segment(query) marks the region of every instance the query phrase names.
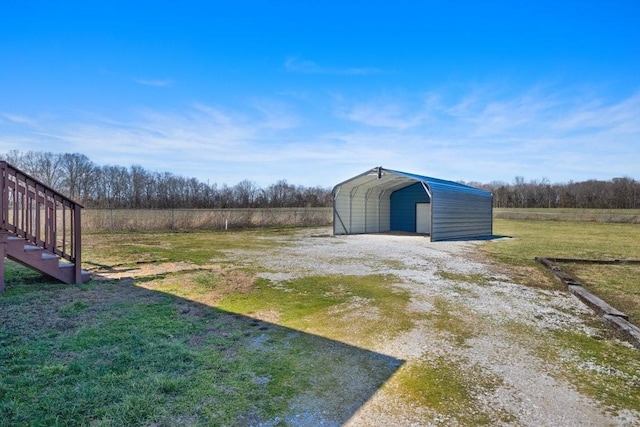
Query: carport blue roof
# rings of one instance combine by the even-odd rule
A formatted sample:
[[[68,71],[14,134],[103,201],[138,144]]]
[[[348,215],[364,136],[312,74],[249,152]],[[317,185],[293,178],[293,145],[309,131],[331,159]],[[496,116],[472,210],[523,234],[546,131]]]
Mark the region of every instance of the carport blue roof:
[[[387,169],[379,168],[383,171],[406,177],[418,181],[424,182],[430,187],[448,188],[456,191],[481,195],[491,196],[491,193],[487,191],[473,187],[455,182],[421,175]]]
[[[490,192],[473,187],[451,181],[389,169],[385,169],[381,167],[376,167],[357,176],[338,184],[334,188],[334,194],[339,187],[361,187],[370,188],[374,187],[381,189],[385,187],[394,190],[406,186],[410,182],[423,182],[432,190],[453,191],[487,197],[493,197]],[[389,179],[393,176],[396,179]]]

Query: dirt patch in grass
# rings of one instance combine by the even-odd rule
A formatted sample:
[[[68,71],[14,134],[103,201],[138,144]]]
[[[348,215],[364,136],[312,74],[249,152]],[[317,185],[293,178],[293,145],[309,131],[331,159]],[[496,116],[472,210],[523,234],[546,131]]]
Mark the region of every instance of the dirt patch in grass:
[[[173,262],[145,263],[141,262],[132,267],[110,267],[104,266],[91,268],[94,280],[124,280],[130,283],[134,282],[139,286],[144,288],[190,299],[209,305],[214,305],[224,296],[234,294],[245,294],[251,292],[254,288],[254,276],[244,270],[227,268],[221,265],[198,265],[188,262]]]

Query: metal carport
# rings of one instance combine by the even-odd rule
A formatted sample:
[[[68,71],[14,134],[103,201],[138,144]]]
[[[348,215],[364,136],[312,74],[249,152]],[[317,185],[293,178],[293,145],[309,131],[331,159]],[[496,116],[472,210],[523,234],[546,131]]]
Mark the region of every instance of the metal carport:
[[[334,214],[333,229],[334,235],[374,233],[397,231],[419,232],[429,235],[432,241],[479,238],[492,235],[493,215],[493,197],[490,192],[451,181],[376,167],[336,185],[333,189],[333,204]]]

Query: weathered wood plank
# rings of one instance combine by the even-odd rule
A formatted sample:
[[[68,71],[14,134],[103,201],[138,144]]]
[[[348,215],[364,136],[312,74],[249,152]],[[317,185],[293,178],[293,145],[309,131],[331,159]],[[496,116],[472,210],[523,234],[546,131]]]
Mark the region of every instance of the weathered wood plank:
[[[611,327],[617,330],[623,334],[634,346],[640,349],[640,328],[639,328],[632,324],[627,320],[618,316],[604,315],[603,317],[606,323]]]
[[[630,259],[599,260],[589,259],[560,258],[544,258],[553,263],[565,263],[588,264],[601,264],[605,265],[628,264],[640,264],[640,260]]]
[[[569,285],[568,288],[577,297],[601,316],[607,315],[619,317],[626,319],[628,319],[627,315],[613,307],[598,297],[589,292],[581,286],[577,285]]]
[[[554,264],[554,262],[547,258],[535,258],[536,261],[544,265],[551,270],[556,277],[567,286],[572,285],[580,285],[580,283],[576,281],[576,279],[571,276],[563,271],[561,267]]]

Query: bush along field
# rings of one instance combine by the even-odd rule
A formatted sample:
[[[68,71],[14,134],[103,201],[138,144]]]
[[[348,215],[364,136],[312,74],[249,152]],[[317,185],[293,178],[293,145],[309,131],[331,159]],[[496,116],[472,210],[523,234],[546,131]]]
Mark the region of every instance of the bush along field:
[[[431,243],[417,236],[366,236],[330,237],[330,229],[268,229],[220,232],[97,234],[85,236],[85,266],[94,273],[94,280],[81,286],[58,284],[7,261],[6,290],[0,297],[0,425],[186,426],[285,425],[561,425],[631,425],[640,421],[640,358],[637,350],[624,343],[557,286],[542,267],[529,261],[529,254],[555,248],[549,238],[544,248],[529,241],[536,231],[507,220],[495,224],[498,232],[516,237],[482,244],[474,242]]]

